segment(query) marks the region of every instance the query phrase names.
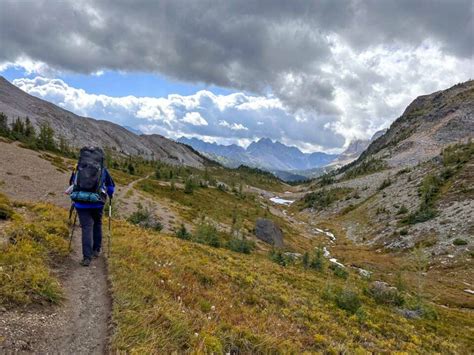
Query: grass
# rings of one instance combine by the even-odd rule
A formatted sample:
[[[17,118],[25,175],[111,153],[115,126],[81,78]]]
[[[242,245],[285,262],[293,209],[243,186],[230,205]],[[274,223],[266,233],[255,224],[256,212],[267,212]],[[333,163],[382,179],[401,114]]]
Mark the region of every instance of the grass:
[[[468,328],[474,325],[471,319],[451,311],[448,324],[444,319],[447,310],[441,310],[439,319],[408,320],[399,315],[391,306],[378,304],[363,292],[367,282],[351,273],[346,281],[337,277],[329,271],[318,272],[295,265],[283,267],[260,255],[245,255],[190,242],[143,230],[120,221],[114,228],[113,258],[108,262],[113,295],[113,321],[116,326],[112,339],[112,351],[123,351],[135,353],[174,352],[220,353],[235,351],[246,353],[356,352],[366,351],[437,352],[463,352],[473,350]]]
[[[165,185],[153,179],[145,179],[137,184],[136,188],[148,193],[152,198],[159,199],[167,199],[179,215],[189,222],[194,223],[199,223],[203,216],[218,224],[225,225],[229,234],[236,215],[241,222],[244,236],[252,236],[257,218],[261,217],[265,217],[273,219],[284,229],[285,239],[290,239],[296,234],[282,218],[270,215],[268,211],[251,195],[240,196],[238,193],[233,193],[214,188],[198,188],[194,189],[192,194],[188,194],[181,188]]]
[[[58,303],[62,298],[62,291],[58,281],[52,270],[52,264],[57,263],[68,254],[67,241],[68,230],[65,218],[66,213],[61,209],[45,204],[25,205],[27,216],[16,214],[12,216],[12,220],[5,230],[5,234],[9,239],[9,243],[3,246],[0,255],[0,305],[13,306],[31,304]],[[4,202],[6,197],[0,195]]]

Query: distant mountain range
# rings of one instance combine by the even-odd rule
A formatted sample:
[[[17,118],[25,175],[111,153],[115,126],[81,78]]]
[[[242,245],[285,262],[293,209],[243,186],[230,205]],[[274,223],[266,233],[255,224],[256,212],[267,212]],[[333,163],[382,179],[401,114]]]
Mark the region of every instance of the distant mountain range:
[[[250,144],[246,149],[237,145],[222,145],[214,143],[208,143],[196,138],[190,138],[180,137],[178,142],[189,145],[196,150],[225,165],[231,167],[235,167],[243,164],[253,167],[257,167],[274,172],[279,171],[284,172],[308,170],[327,165],[339,155],[320,152],[310,153],[304,153],[296,147],[285,145],[277,141],[275,142],[268,138],[263,138]]]

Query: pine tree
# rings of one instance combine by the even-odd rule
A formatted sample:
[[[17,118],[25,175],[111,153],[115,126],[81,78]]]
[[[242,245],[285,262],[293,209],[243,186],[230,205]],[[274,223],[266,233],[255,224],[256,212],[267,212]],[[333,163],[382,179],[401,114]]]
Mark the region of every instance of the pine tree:
[[[10,130],[8,124],[8,117],[2,112],[0,112],[0,136],[4,136],[6,137],[10,136]]]
[[[184,193],[185,192],[187,194],[192,194],[194,189],[194,185],[192,179],[190,178],[188,178],[185,183]]]
[[[25,119],[24,130],[24,134],[25,138],[29,139],[34,140],[36,132],[28,116],[27,115]]]
[[[49,123],[45,122],[40,125],[40,130],[37,141],[37,145],[39,149],[41,149],[53,151],[57,150],[57,147],[54,138],[54,132]]]
[[[24,135],[25,128],[23,122],[20,118],[21,117],[17,117],[17,119],[13,121],[11,129],[11,132],[14,139],[19,140],[23,139]]]

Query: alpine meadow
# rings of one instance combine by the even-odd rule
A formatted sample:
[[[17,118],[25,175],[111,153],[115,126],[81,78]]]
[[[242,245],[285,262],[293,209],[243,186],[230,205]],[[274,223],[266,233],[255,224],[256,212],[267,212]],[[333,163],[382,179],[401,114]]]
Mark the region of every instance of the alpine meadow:
[[[96,1],[26,1],[0,0],[0,295],[0,353],[131,354],[363,354],[379,353],[474,354],[474,31],[472,0],[360,1]]]

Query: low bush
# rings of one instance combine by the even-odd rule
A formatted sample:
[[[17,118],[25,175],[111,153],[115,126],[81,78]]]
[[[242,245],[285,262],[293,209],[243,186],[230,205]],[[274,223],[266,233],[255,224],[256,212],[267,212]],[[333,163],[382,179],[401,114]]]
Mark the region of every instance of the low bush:
[[[139,226],[143,228],[151,229],[157,231],[162,231],[163,227],[162,223],[152,214],[150,210],[139,205],[137,211],[133,212],[126,221]]]
[[[232,251],[246,254],[250,254],[255,248],[255,246],[256,246],[254,242],[246,239],[242,239],[232,238],[229,242],[228,240],[226,247]]]
[[[343,289],[341,290],[336,290],[335,295],[335,301],[337,306],[342,309],[350,313],[355,314],[360,308],[362,304],[358,294],[354,291],[350,289]]]
[[[332,264],[331,267],[335,276],[336,276],[343,279],[347,279],[349,275],[348,271],[343,267],[336,265]]]
[[[379,282],[375,282],[366,290],[366,294],[375,300],[377,303],[382,304],[398,306],[402,306],[405,301],[403,295],[399,292],[397,288],[388,286],[384,283]]]
[[[192,236],[190,232],[188,232],[188,231],[184,224],[181,224],[180,228],[175,232],[175,236],[178,238],[185,240],[191,240],[192,238]]]
[[[350,188],[334,188],[328,190],[324,189],[314,192],[307,194],[303,199],[303,204],[304,208],[314,208],[320,210],[328,207],[337,201],[342,199],[349,194],[353,190]]]
[[[387,179],[384,179],[380,186],[378,188],[379,192],[380,191],[386,188],[391,185],[391,181],[388,177]]]
[[[206,221],[202,221],[198,226],[196,230],[194,241],[199,243],[208,245],[214,247],[220,247],[221,243],[219,238],[217,228],[211,223]]]
[[[468,243],[467,241],[460,238],[456,238],[453,242],[453,245],[460,246],[467,245]]]
[[[386,162],[381,159],[370,158],[372,159],[368,159],[353,167],[345,173],[344,178],[347,179],[351,179],[357,177],[374,173],[385,169],[387,165]]]

